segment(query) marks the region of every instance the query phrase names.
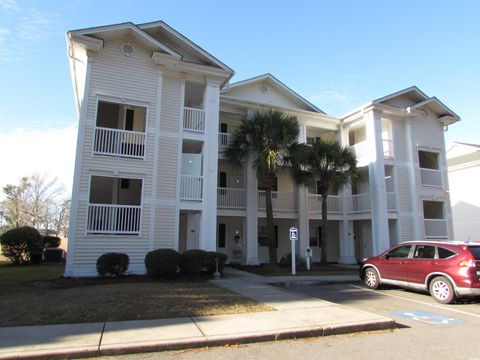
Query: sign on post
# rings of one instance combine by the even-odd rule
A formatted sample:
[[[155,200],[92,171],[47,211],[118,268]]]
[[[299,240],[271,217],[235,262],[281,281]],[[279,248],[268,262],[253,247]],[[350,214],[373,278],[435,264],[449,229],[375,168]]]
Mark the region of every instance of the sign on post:
[[[292,264],[292,275],[296,275],[296,260],[295,247],[296,249],[295,243],[298,239],[298,229],[294,226],[289,229],[289,237],[291,241]]]

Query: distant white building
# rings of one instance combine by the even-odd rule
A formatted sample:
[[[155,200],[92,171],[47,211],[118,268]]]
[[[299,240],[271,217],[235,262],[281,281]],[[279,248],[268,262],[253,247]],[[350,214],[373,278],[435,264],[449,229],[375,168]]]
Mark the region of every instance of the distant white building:
[[[343,192],[329,196],[329,262],[354,263],[366,256],[375,254],[402,240],[421,239],[447,239],[452,237],[452,228],[443,129],[460,118],[435,97],[428,97],[415,86],[367,103],[340,118],[329,116],[269,74],[230,84],[233,70],[161,21],[137,25],[128,23],[71,31],[67,34],[68,52],[79,118],[79,125],[66,276],[94,275],[96,259],[105,252],[126,252],[130,257],[132,273],[144,273],[144,255],[155,248],[172,248],[180,251],[195,248],[225,252],[232,262],[255,264],[267,261],[264,192],[258,185],[254,170],[246,163],[241,170],[234,168],[225,159],[222,153],[243,116],[258,109],[274,108],[296,115],[300,124],[301,139],[307,144],[320,138],[335,139],[354,148],[358,159],[361,179]],[[279,172],[273,203],[279,258],[291,252],[287,231],[293,224],[299,228],[298,250],[301,255],[307,247],[313,248],[314,260],[320,260],[321,202],[316,189],[297,188],[286,169]]]
[[[455,240],[464,241],[480,241],[480,193],[479,189],[480,169],[480,145],[455,142],[448,146],[447,153],[448,168],[454,232]]]

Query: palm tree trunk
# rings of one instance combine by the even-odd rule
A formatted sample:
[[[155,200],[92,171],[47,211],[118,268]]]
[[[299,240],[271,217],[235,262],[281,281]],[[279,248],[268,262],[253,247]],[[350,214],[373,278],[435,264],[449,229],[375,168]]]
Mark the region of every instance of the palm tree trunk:
[[[323,192],[322,197],[322,221],[321,242],[321,246],[322,250],[321,255],[321,263],[326,265],[327,261],[327,243],[328,221],[327,217],[328,213],[327,204],[327,198],[328,194]]]
[[[269,261],[270,265],[277,265],[277,252],[275,235],[273,214],[272,195],[273,180],[274,174],[268,174],[266,179],[265,202],[266,215],[267,233],[269,252]]]

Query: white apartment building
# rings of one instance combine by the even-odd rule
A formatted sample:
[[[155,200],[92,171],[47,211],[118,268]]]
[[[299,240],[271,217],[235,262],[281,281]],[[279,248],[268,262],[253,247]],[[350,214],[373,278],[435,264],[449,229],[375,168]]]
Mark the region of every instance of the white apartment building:
[[[123,252],[129,255],[131,273],[145,273],[144,259],[146,252],[159,248],[172,248],[181,252],[187,249],[198,248],[226,253],[231,263],[256,264],[268,261],[266,238],[264,192],[258,186],[255,172],[248,163],[240,169],[232,167],[222,154],[243,115],[260,109],[275,108],[298,116],[302,141],[309,143],[318,138],[332,138],[355,148],[361,179],[341,193],[328,196],[329,224],[329,261],[349,264],[376,253],[400,241],[415,239],[447,239],[452,237],[452,224],[445,157],[444,128],[458,121],[459,117],[435,97],[428,97],[415,86],[370,102],[340,118],[329,116],[269,74],[230,84],[234,71],[162,21],[138,25],[127,23],[71,31],[67,33],[68,53],[79,119],[79,123],[66,276],[96,275],[95,262],[105,252]],[[273,204],[279,258],[291,252],[287,229],[294,225],[299,228],[298,252],[302,255],[307,247],[313,248],[314,260],[320,259],[321,201],[314,188],[306,189],[295,186],[287,168],[278,174]]]

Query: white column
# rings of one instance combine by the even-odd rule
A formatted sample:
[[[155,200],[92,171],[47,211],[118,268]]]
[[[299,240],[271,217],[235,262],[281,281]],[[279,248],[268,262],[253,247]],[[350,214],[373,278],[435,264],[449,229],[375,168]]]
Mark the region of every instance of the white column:
[[[420,232],[420,228],[424,229],[424,225],[420,226],[419,222],[423,220],[423,209],[421,214],[419,209],[418,198],[417,183],[421,181],[416,176],[416,170],[418,167],[418,163],[414,160],[416,159],[415,154],[417,150],[416,146],[414,142],[412,131],[412,121],[415,121],[415,116],[411,114],[409,118],[406,122],[406,131],[408,155],[409,171],[409,187],[411,208],[412,214],[413,234],[410,234],[414,240],[420,240],[424,238],[423,234]]]
[[[348,214],[351,207],[351,185],[347,184],[344,188],[341,194],[342,198],[342,219],[339,223],[339,251],[340,249],[339,263],[344,264],[356,264],[354,241],[353,222],[348,219]],[[339,141],[342,146],[348,146],[348,130],[341,128],[339,133],[337,135],[337,141]]]
[[[382,112],[377,110],[370,110],[364,114],[366,129],[369,159],[369,164],[368,166],[369,174],[371,205],[372,227],[372,250],[375,255],[386,249],[390,246],[388,222],[387,201],[386,193],[384,159],[381,122],[382,118]]]
[[[216,251],[216,234],[217,200],[217,182],[218,160],[218,135],[219,113],[219,95],[220,83],[208,80],[206,84],[204,100],[205,106],[205,140],[203,148],[203,193],[202,210],[200,226],[199,248],[210,251]]]
[[[246,248],[246,265],[259,265],[258,256],[258,189],[256,173],[252,166],[251,162],[245,163],[246,183],[246,242],[245,240]]]
[[[298,217],[299,239],[298,243],[299,249],[299,255],[303,258],[305,254],[305,250],[309,245],[309,227],[308,204],[308,187],[299,186],[297,187],[298,199]],[[306,143],[306,125],[300,125],[299,130],[299,142]]]

